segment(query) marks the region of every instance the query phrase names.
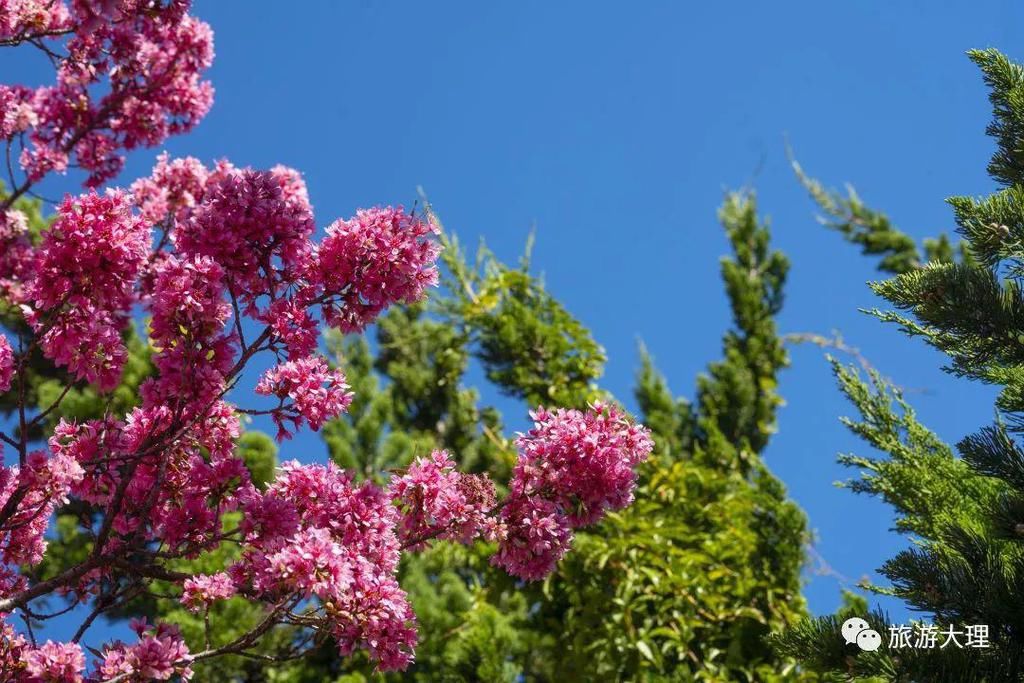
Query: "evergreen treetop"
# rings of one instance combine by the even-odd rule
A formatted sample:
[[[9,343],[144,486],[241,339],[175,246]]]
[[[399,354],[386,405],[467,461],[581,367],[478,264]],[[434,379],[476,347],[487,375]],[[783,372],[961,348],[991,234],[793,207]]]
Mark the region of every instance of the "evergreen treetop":
[[[1024,583],[1024,458],[1019,443],[1024,407],[1024,356],[1021,351],[1024,316],[1020,265],[1024,250],[1024,82],[1024,70],[994,49],[969,51],[989,87],[994,119],[987,129],[997,146],[987,170],[1000,188],[986,198],[954,197],[949,199],[962,241],[959,260],[948,247],[928,252],[928,263],[920,259],[912,241],[850,195],[848,201],[822,191],[816,182],[803,179],[821,208],[832,216],[848,213],[852,220],[840,219],[839,232],[870,254],[885,254],[882,268],[896,276],[871,285],[873,290],[896,309],[872,313],[943,352],[950,359],[946,369],[955,376],[1000,386],[994,423],[957,442],[955,452],[919,423],[901,394],[875,374],[868,384],[849,369],[835,366],[841,388],[862,416],[847,423],[851,429],[888,458],[845,456],[840,461],[860,471],[860,477],[849,484],[852,490],[880,496],[896,508],[898,529],[911,537],[913,544],[887,562],[880,570],[892,585],[880,589],[905,601],[910,608],[941,628],[988,625],[989,648],[891,648],[859,653],[844,649],[837,618],[810,620],[777,638],[779,652],[799,657],[807,668],[842,680],[875,676],[894,681],[1012,681],[1024,678]],[[872,627],[886,635],[889,623],[883,613],[865,615]],[[930,243],[949,245],[946,239]]]

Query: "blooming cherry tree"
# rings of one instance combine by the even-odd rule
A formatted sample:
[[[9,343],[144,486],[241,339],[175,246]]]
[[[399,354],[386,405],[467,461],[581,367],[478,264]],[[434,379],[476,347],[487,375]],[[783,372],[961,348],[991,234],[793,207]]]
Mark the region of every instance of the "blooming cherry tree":
[[[9,193],[0,200],[0,296],[21,318],[0,336],[0,392],[14,392],[19,410],[0,438],[5,448],[0,487],[0,680],[105,681],[188,679],[197,663],[228,654],[262,656],[253,647],[270,630],[283,625],[332,636],[343,655],[364,649],[382,670],[403,670],[414,658],[416,618],[396,577],[400,557],[441,539],[470,544],[480,538],[498,544],[492,562],[525,581],[547,576],[571,545],[573,531],[631,503],[636,466],[652,449],[648,432],[612,405],[593,405],[588,411],[536,409],[535,427],[518,439],[519,460],[504,498],[486,476],[460,473],[456,455],[441,451],[420,458],[382,487],[334,466],[286,462],[265,489],[255,486],[235,449],[242,413],[269,414],[284,440],[305,426],[315,430],[347,409],[353,397],[343,374],[317,353],[321,325],[359,333],[391,304],[416,301],[438,280],[436,229],[428,217],[389,207],[359,211],[353,219],[332,222],[319,242],[305,185],[296,171],[282,167],[260,170],[161,156],[151,175],[123,189],[101,188],[120,172],[125,151],[156,144],[195,125],[211,106],[212,88],[201,76],[212,60],[212,31],[189,14],[186,0],[0,0],[0,44],[42,49],[56,65],[56,84],[34,88],[0,85],[0,134],[13,158]],[[128,354],[121,332],[141,313],[148,317],[155,373],[143,383],[137,409],[82,422],[61,420],[39,450],[28,436],[59,408],[67,390],[48,406],[32,407],[25,398],[28,359],[36,352],[67,374],[67,388],[84,383],[106,392],[119,385]],[[264,617],[253,629],[226,644],[190,651],[174,624],[133,622],[136,641],[83,649],[83,639],[98,616],[124,603],[158,579],[177,591],[163,596],[209,618],[210,605],[239,595],[264,606]],[[71,500],[88,511],[88,550],[83,558],[43,581],[30,572],[44,558],[54,510]],[[64,198],[40,240],[32,240],[16,203],[49,174],[73,167],[84,170],[87,193]],[[43,619],[35,601],[58,594],[85,610],[81,625],[67,642],[39,641],[33,631],[17,631],[15,616]],[[216,573],[194,575],[175,570],[176,562],[215,550],[232,543],[241,551]],[[233,390],[258,355],[272,360],[254,389],[271,407],[245,407],[249,397]]]

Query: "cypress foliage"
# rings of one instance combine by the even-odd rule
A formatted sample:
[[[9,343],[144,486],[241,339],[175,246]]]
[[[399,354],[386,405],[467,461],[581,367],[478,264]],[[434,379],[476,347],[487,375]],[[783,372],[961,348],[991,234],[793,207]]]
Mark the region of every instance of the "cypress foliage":
[[[798,179],[822,212],[818,219],[821,224],[838,232],[849,242],[860,246],[863,255],[880,257],[877,270],[892,274],[902,274],[916,269],[926,262],[952,262],[958,258],[962,260],[970,257],[962,243],[954,246],[947,235],[941,234],[935,238],[926,238],[919,249],[913,238],[893,225],[886,215],[866,205],[852,186],[848,185],[846,197],[834,190],[827,189],[817,180],[807,175],[796,160],[791,160],[791,165]]]
[[[987,131],[997,144],[987,171],[1000,187],[988,198],[956,197],[949,199],[963,244],[957,263],[947,251],[923,265],[916,259],[913,244],[895,238],[895,229],[886,223],[872,234],[888,235],[878,242],[894,246],[865,252],[900,256],[882,268],[896,275],[871,287],[897,310],[873,312],[883,321],[896,323],[904,333],[918,337],[950,357],[946,369],[957,376],[1000,386],[996,422],[959,441],[955,452],[918,423],[904,399],[876,375],[868,385],[851,370],[835,366],[841,388],[862,415],[860,420],[847,422],[852,430],[889,458],[844,457],[840,461],[860,470],[861,478],[849,484],[853,490],[881,496],[897,509],[899,530],[912,535],[914,545],[886,562],[880,571],[892,585],[882,590],[897,596],[941,628],[978,624],[989,625],[991,648],[883,648],[875,652],[853,653],[843,649],[838,620],[809,620],[775,640],[780,653],[798,656],[808,668],[841,679],[875,676],[898,681],[1016,681],[1024,678],[1024,616],[1019,608],[1024,592],[1024,459],[1019,443],[1024,419],[1024,359],[1021,349],[1024,309],[1021,288],[1024,215],[1024,69],[993,49],[969,52],[991,90],[994,119]],[[819,205],[828,213],[835,195],[815,194],[820,185],[805,181]],[[867,619],[883,635],[887,630],[885,614],[875,613]],[[863,233],[840,230],[848,240],[864,245]]]

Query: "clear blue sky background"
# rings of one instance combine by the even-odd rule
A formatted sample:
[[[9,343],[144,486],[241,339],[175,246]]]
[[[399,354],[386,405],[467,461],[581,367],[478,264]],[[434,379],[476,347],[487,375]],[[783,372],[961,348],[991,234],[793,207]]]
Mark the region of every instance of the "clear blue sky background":
[[[194,11],[215,28],[217,59],[210,74],[217,91],[213,111],[193,134],[167,142],[171,152],[265,168],[281,162],[304,172],[321,227],[365,205],[414,202],[417,184],[425,187],[446,225],[472,244],[482,237],[506,260],[518,257],[532,225],[538,229],[534,263],[555,295],[593,331],[610,356],[603,384],[621,397],[630,396],[641,338],[678,394],[691,395],[697,373],[720,354],[720,337],[730,320],[718,273],[718,259],[728,248],[715,216],[724,190],[752,183],[774,227],[774,241],[794,262],[781,326],[785,332],[837,330],[902,386],[927,390],[909,395],[924,422],[952,442],[992,419],[991,391],[943,375],[940,356],[857,311],[878,304],[864,283],[877,276],[873,264],[815,222],[815,209],[788,169],[783,147],[786,134],[804,168],[830,185],[852,182],[867,201],[917,237],[953,227],[945,196],[991,192],[984,168],[993,144],[983,135],[990,111],[979,75],[963,54],[968,48],[994,46],[1024,61],[1024,7],[1010,0],[988,2],[724,3],[642,2],[481,3],[319,2],[290,3],[198,0]],[[834,463],[837,451],[866,451],[836,420],[847,411],[818,348],[795,348],[780,387],[787,401],[766,461],[809,515],[818,553],[851,584],[864,576],[880,580],[875,570],[907,542],[892,532],[889,508],[832,486],[850,474]],[[831,612],[838,604],[840,579],[808,573],[806,594],[815,613]],[[37,55],[0,55],[2,79],[38,82],[47,71]],[[321,458],[323,450],[316,436],[286,443],[283,457]],[[124,181],[148,172],[157,150],[132,156]],[[886,601],[896,622],[910,616],[898,603]],[[51,185],[53,195],[74,186],[66,180]]]

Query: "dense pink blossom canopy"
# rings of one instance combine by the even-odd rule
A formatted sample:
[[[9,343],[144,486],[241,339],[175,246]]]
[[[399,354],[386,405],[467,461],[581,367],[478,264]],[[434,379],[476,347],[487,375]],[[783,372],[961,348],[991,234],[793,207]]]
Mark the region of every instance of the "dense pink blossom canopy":
[[[287,461],[264,488],[256,487],[236,449],[244,413],[268,414],[284,439],[307,426],[315,431],[348,409],[353,397],[342,369],[318,353],[321,326],[359,334],[391,305],[419,301],[438,280],[438,230],[428,216],[393,207],[374,207],[328,224],[322,241],[302,175],[283,166],[262,170],[161,155],[152,173],[124,189],[100,188],[119,174],[127,150],[153,146],[196,125],[211,106],[213,89],[202,77],[214,54],[210,27],[189,15],[188,0],[0,0],[0,45],[48,45],[55,62],[55,83],[35,88],[0,84],[0,133],[22,174],[0,202],[0,299],[21,318],[0,339],[0,391],[24,395],[29,360],[36,353],[67,374],[69,386],[89,384],[104,394],[119,386],[128,357],[123,332],[144,318],[155,371],[141,386],[137,408],[87,421],[61,419],[40,449],[28,436],[64,398],[40,409],[22,401],[17,430],[0,434],[6,464],[0,467],[0,679],[25,681],[188,680],[199,661],[247,650],[270,628],[288,623],[331,636],[342,654],[365,650],[381,670],[403,670],[413,660],[417,637],[414,613],[397,577],[400,558],[437,540],[497,543],[492,562],[525,581],[546,577],[571,546],[573,531],[631,503],[637,465],[651,450],[650,436],[615,406],[599,404],[584,410],[535,410],[533,428],[517,440],[519,455],[507,496],[500,499],[490,478],[457,470],[458,455],[440,451],[419,458],[381,486],[334,466]],[[14,615],[52,593],[89,607],[106,594],[111,579],[124,575],[168,582],[185,608],[209,617],[211,605],[239,597],[265,606],[261,631],[220,647],[191,652],[174,624],[133,622],[133,643],[107,643],[87,651],[79,635],[67,642],[37,642],[33,634],[16,632]],[[56,510],[71,501],[94,517],[86,559],[42,582],[30,574],[47,553],[47,529]],[[84,171],[87,193],[65,197],[38,239],[29,234],[27,217],[15,205],[40,179],[73,166]],[[186,574],[174,568],[227,542],[241,549],[228,564],[209,574]],[[270,361],[252,396],[232,389],[257,355]]]

